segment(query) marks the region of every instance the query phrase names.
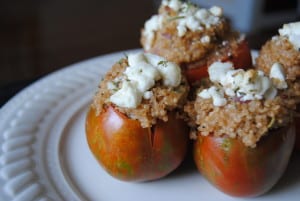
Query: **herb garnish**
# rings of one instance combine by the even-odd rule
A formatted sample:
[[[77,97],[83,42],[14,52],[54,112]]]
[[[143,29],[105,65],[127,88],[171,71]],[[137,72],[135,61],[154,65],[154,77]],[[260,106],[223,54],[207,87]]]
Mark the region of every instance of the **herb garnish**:
[[[128,56],[125,52],[123,53],[124,57],[119,60],[118,63],[119,65],[123,65],[122,64],[124,60],[128,60]]]
[[[167,67],[167,65],[168,61],[162,61],[164,60],[160,61],[159,61],[157,65],[162,65],[163,67]]]
[[[185,18],[185,16],[174,16],[176,17],[172,17],[168,19],[169,22],[172,21]]]

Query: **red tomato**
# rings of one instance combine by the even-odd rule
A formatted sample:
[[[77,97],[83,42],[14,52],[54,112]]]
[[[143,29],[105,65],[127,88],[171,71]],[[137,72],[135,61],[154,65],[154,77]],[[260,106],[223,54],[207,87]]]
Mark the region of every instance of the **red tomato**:
[[[252,67],[252,60],[251,51],[248,45],[247,41],[243,40],[239,45],[238,48],[233,51],[233,54],[231,58],[225,58],[224,62],[225,61],[230,61],[234,63],[235,68],[241,68],[246,69]]]
[[[211,135],[206,137],[199,135],[194,145],[194,159],[198,169],[206,179],[221,191],[232,196],[245,197],[249,197],[261,195],[267,191],[279,180],[286,168],[292,151],[295,139],[295,131],[294,127],[285,127],[271,132],[260,140],[255,148],[246,147],[240,140],[227,137],[215,137]]]
[[[178,167],[184,158],[186,153],[188,140],[188,128],[184,121],[176,118],[174,113],[170,113],[168,122],[158,121],[156,125],[151,128],[142,128],[139,121],[130,119],[126,116],[110,106],[104,112],[97,116],[93,108],[89,109],[86,122],[86,133],[87,139],[90,149],[101,165],[109,174],[118,179],[129,181],[143,181],[157,179],[166,175]]]
[[[240,43],[236,49],[232,50],[232,55],[230,56],[226,55],[225,57],[220,60],[223,62],[230,61],[233,63],[235,68],[241,68],[246,69],[252,67],[252,62],[251,51],[248,45],[248,44],[245,40],[241,42]],[[189,83],[193,83],[196,81],[208,76],[208,65],[207,65],[202,66],[190,68],[185,71],[186,76]]]

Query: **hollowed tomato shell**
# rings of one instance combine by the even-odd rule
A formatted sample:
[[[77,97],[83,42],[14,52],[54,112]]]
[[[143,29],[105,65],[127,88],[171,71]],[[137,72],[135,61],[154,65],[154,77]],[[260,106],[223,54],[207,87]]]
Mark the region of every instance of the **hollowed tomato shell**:
[[[211,135],[207,136],[201,136],[200,134],[194,144],[194,159],[198,169],[205,178],[212,184],[220,190],[228,195],[240,197],[251,197],[260,195],[271,189],[280,178],[286,169],[295,141],[295,131],[294,126],[288,126],[270,132],[260,140],[255,148],[246,147],[240,140],[227,137],[215,137]]]
[[[168,174],[178,167],[185,157],[188,141],[188,128],[186,124],[183,120],[176,118],[175,113],[170,113],[167,122],[159,121],[151,128],[142,128],[139,121],[131,119],[119,112],[114,108],[110,106],[105,109],[101,114],[96,115],[95,109],[91,107],[88,112],[86,122],[86,135],[89,147],[92,152],[102,167],[112,176],[118,179],[128,181],[144,181],[158,179]]]

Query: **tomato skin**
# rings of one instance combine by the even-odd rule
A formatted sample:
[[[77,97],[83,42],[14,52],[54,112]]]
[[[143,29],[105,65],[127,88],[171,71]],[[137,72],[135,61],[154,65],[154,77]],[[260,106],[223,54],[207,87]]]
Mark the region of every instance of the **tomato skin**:
[[[142,128],[139,121],[130,119],[113,108],[110,105],[104,112],[97,116],[94,109],[91,107],[88,113],[86,121],[86,136],[90,149],[102,167],[112,176],[121,180],[128,181],[146,181],[160,178],[168,174],[180,165],[186,154],[188,139],[188,129],[185,123],[181,120],[175,118],[175,114],[170,114],[168,122],[159,121],[152,129],[148,128]]]
[[[242,40],[239,44],[237,48],[232,51],[232,55],[230,56],[227,55],[220,59],[223,62],[231,61],[236,69],[240,68],[247,69],[251,67],[252,67],[252,62],[251,51],[246,40]],[[203,65],[197,66],[193,65],[193,68],[188,68],[185,72],[185,74],[189,83],[191,84],[199,80],[201,80],[201,78],[208,77],[208,68],[209,64]]]
[[[245,40],[240,43],[238,48],[233,52],[232,58],[228,58],[223,61],[230,61],[234,63],[235,68],[241,68],[246,69],[252,67],[252,60],[251,51],[246,40]]]
[[[209,77],[208,76],[208,67],[206,64],[205,66],[201,66],[194,68],[188,69],[185,71],[185,75],[189,83],[191,84],[197,81],[201,80],[201,78]]]
[[[194,159],[198,169],[207,180],[217,188],[228,195],[239,197],[251,197],[260,195],[271,189],[280,178],[284,172],[287,166],[293,147],[295,140],[295,131],[294,126],[288,126],[271,132],[260,140],[255,148],[246,147],[240,140],[227,137],[215,137],[211,135],[207,136],[201,136],[200,134],[194,144]]]

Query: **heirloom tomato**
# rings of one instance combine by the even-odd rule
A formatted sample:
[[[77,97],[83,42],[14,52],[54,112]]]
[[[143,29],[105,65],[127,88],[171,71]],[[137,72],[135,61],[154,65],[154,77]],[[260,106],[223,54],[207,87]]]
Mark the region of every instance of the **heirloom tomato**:
[[[240,43],[236,48],[232,50],[232,55],[228,56],[227,54],[222,57],[221,60],[223,62],[231,61],[234,65],[235,68],[240,68],[247,69],[251,67],[252,67],[252,61],[251,52],[247,42],[245,40],[240,42]],[[202,64],[198,67],[197,64],[192,64],[193,67],[188,68],[185,72],[185,74],[189,83],[193,83],[199,80],[201,80],[201,78],[208,77],[208,65],[204,65]]]
[[[216,137],[212,135],[206,136],[199,135],[194,145],[194,159],[198,169],[207,180],[221,191],[232,196],[243,197],[251,197],[261,195],[267,191],[279,180],[286,168],[295,142],[295,130],[293,126],[287,126],[270,132],[265,136],[260,139],[255,148],[245,146],[241,140],[225,136],[223,137]]]
[[[184,158],[186,153],[188,141],[188,128],[183,120],[176,118],[175,113],[170,113],[167,122],[159,120],[150,128],[142,128],[139,121],[131,119],[118,111],[114,107],[109,106],[97,116],[95,109],[91,107],[88,113],[86,121],[86,135],[89,147],[101,166],[112,176],[121,180],[130,181],[144,181],[158,179],[168,174],[180,165]]]

